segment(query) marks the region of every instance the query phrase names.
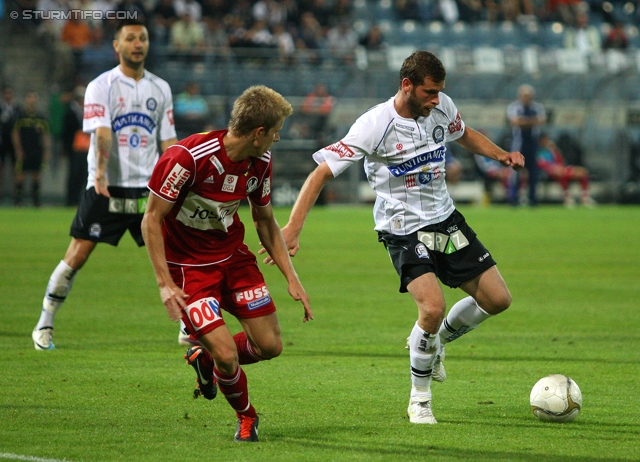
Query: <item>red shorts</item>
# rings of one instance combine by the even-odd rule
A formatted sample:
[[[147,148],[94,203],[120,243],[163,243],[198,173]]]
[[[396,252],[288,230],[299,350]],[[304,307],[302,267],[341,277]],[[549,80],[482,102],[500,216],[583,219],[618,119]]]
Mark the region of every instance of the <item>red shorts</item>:
[[[256,261],[256,257],[244,246],[223,262],[204,266],[189,266],[169,265],[172,279],[189,297],[186,302],[188,306],[183,310],[182,318],[189,333],[196,339],[224,324],[221,308],[240,319],[254,318],[267,315],[277,311]]]

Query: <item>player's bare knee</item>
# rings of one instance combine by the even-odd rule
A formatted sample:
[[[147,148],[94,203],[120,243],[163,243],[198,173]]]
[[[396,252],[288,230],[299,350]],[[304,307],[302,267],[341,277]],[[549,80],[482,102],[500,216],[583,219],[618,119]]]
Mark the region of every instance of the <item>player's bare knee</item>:
[[[217,369],[223,373],[229,375],[235,372],[239,363],[238,355],[236,351],[230,349],[226,349],[222,350],[219,349],[211,353],[213,358]]]
[[[269,360],[274,358],[278,356],[282,353],[283,347],[280,337],[276,339],[272,339],[269,343],[261,345],[255,347],[256,352],[261,359],[265,360]]]
[[[497,314],[502,312],[508,309],[512,302],[512,296],[508,290],[502,292],[498,295],[493,298],[491,302],[491,314]]]

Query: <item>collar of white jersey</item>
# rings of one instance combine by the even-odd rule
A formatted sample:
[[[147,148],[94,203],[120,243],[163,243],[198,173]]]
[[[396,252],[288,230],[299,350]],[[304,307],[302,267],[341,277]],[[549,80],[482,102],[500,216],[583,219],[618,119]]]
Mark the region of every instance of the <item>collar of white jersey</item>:
[[[136,81],[134,78],[126,76],[121,69],[120,65],[117,65],[115,69],[118,74],[119,78],[122,78],[133,82],[136,83],[148,77],[148,71],[145,69],[143,69],[143,75],[140,80]]]

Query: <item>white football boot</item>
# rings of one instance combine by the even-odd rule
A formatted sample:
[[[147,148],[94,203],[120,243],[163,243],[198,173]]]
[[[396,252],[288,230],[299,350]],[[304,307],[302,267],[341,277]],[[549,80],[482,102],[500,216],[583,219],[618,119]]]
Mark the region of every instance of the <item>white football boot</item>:
[[[56,349],[52,341],[52,335],[53,327],[45,327],[41,329],[34,329],[32,333],[32,339],[36,350],[51,350]]]
[[[178,338],[178,344],[184,346],[188,346],[201,345],[201,343],[190,336],[186,329],[186,328],[182,320],[180,322],[180,328]]]
[[[418,397],[412,394],[407,412],[411,423],[420,424],[438,424],[432,412],[431,405],[431,392],[430,390],[426,396]]]

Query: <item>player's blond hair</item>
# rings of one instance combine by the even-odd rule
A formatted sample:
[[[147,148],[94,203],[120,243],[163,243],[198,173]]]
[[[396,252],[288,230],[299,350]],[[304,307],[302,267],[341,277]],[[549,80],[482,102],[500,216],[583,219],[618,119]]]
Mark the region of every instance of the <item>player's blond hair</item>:
[[[242,136],[247,134],[257,128],[262,127],[267,131],[271,130],[275,126],[284,118],[288,117],[293,113],[293,109],[291,105],[282,95],[268,87],[261,85],[250,87],[239,96],[234,103],[230,120],[228,126],[231,133],[237,136]]]

